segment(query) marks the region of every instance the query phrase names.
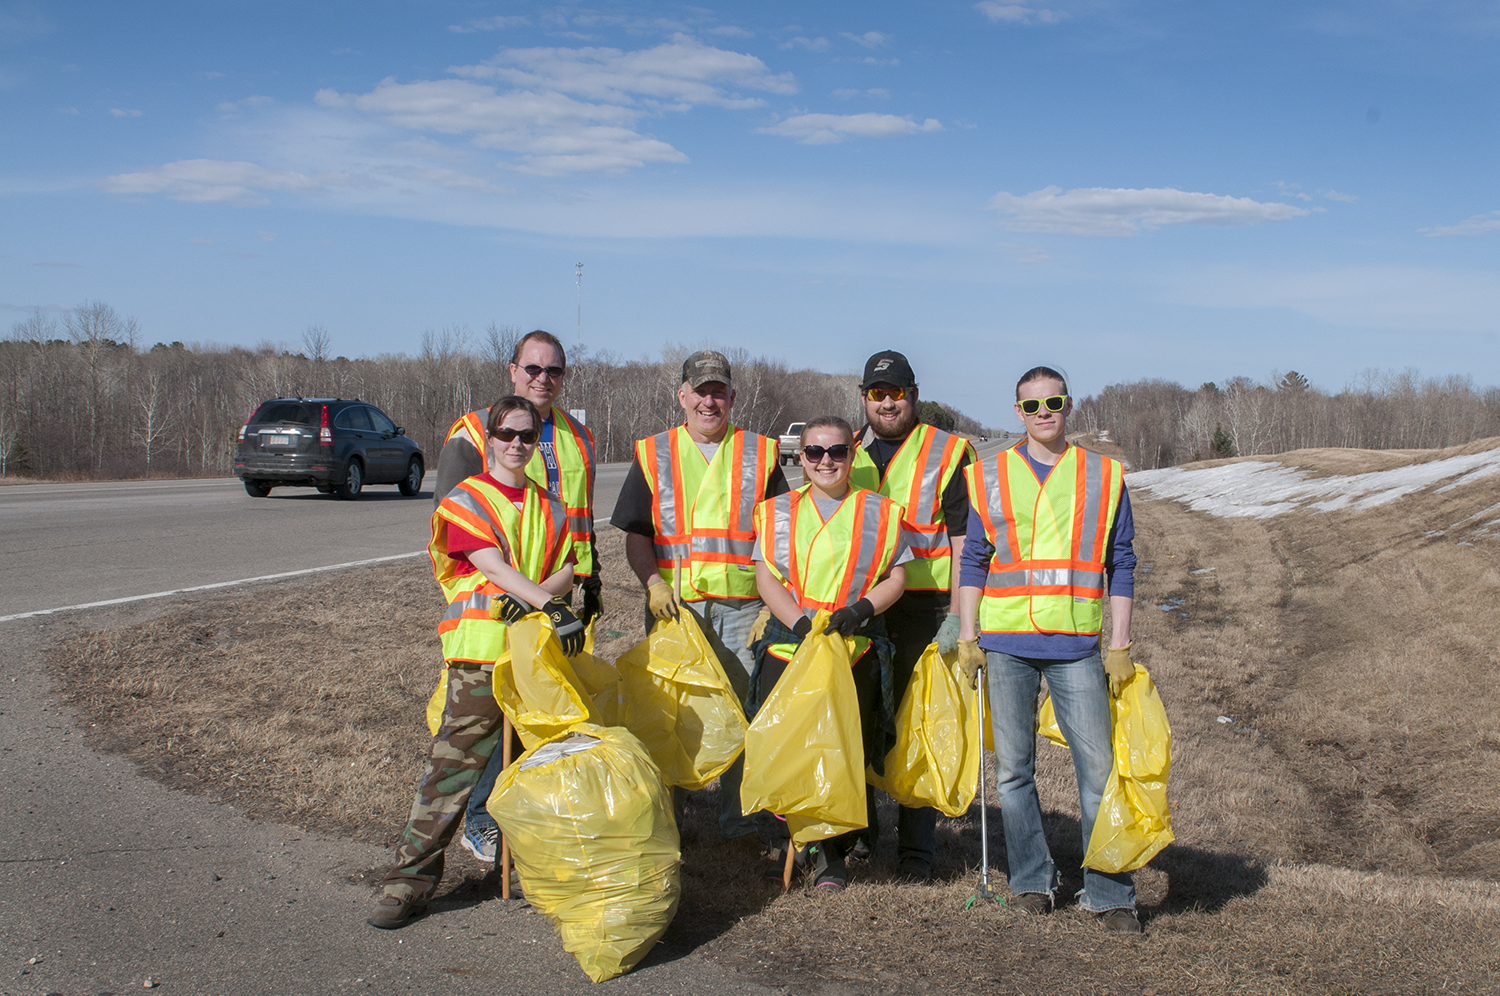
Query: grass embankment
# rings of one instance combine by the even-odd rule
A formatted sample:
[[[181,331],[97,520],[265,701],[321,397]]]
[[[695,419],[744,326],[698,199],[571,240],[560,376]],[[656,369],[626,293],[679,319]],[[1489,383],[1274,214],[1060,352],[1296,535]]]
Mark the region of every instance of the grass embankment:
[[[991,907],[961,912],[975,880],[979,851],[977,814],[940,823],[938,882],[929,888],[896,884],[891,834],[841,897],[780,892],[761,881],[758,860],[718,843],[713,792],[695,795],[685,836],[684,901],[661,956],[694,948],[763,981],[821,993],[871,991],[1389,993],[1492,989],[1500,956],[1500,736],[1495,729],[1500,576],[1484,510],[1499,500],[1492,476],[1440,492],[1433,486],[1363,511],[1294,511],[1270,519],[1218,518],[1138,494],[1137,657],[1152,670],[1175,729],[1172,801],[1178,841],[1136,876],[1148,933],[1142,940],[1110,938],[1074,906],[1039,921]],[[427,737],[420,717],[440,658],[433,627],[441,601],[420,560],[285,586],[192,600],[139,627],[86,634],[59,648],[57,673],[88,720],[153,776],[265,816],[389,844],[404,820]],[[1042,746],[1038,780],[1067,895],[1080,885],[1076,793],[1067,752]],[[617,532],[603,538],[609,612],[600,629],[622,633],[600,648],[609,658],[641,637],[640,598],[627,573]],[[1319,475],[1360,473],[1442,455],[1309,451],[1276,458]],[[448,887],[456,898],[493,891],[493,877],[455,848]],[[998,809],[990,808],[992,866],[1004,868]]]

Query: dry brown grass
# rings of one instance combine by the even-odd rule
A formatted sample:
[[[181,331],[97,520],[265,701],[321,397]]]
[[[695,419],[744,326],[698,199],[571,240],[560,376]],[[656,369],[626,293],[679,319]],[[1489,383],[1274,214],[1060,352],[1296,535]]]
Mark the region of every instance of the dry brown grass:
[[[974,885],[979,854],[977,814],[941,823],[937,884],[922,888],[893,882],[891,831],[843,896],[785,895],[761,881],[758,860],[718,843],[714,792],[695,795],[686,830],[682,913],[653,959],[697,950],[766,982],[827,994],[889,991],[1379,993],[1491,990],[1500,968],[1500,734],[1496,733],[1497,541],[1459,532],[1428,535],[1500,500],[1493,478],[1440,495],[1424,492],[1363,513],[1294,514],[1266,521],[1215,519],[1167,501],[1138,500],[1137,657],[1151,668],[1175,728],[1172,801],[1178,841],[1136,876],[1149,933],[1142,939],[1110,938],[1074,907],[1036,921],[993,907],[961,910]],[[272,817],[390,843],[404,818],[427,738],[420,715],[439,663],[434,624],[440,601],[421,560],[189,601],[149,624],[79,637],[58,650],[57,672],[84,713],[152,775]],[[1070,893],[1080,885],[1076,795],[1066,752],[1042,746],[1038,773],[1053,847]],[[640,597],[625,570],[619,534],[606,529],[607,606],[601,654],[611,657],[641,637]],[[1383,468],[1440,455],[1310,451],[1277,458],[1321,475]],[[457,897],[489,894],[495,883],[475,864],[455,860],[448,883]],[[998,810],[991,808],[992,865],[1004,868]],[[371,618],[350,618],[349,606],[368,606]]]

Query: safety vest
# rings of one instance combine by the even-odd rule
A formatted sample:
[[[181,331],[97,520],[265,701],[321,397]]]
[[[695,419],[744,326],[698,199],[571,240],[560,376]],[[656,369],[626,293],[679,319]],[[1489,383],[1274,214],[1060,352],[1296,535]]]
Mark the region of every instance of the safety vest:
[[[551,409],[554,424],[553,443],[559,467],[559,484],[567,512],[567,525],[575,548],[576,572],[580,575],[592,575],[598,570],[593,561],[590,537],[593,530],[592,501],[596,463],[593,437],[589,429],[560,408]],[[490,410],[484,409],[467,414],[454,423],[444,441],[462,434],[475,445],[487,467],[486,428]],[[543,488],[547,489],[547,476],[544,458],[538,448],[525,468],[527,476]]]
[[[979,514],[994,550],[979,610],[979,629],[985,633],[1051,633],[1095,635],[1101,631],[1107,545],[1123,492],[1123,471],[1120,462],[1075,446],[1068,448],[1041,485],[1020,448],[1023,443],[965,469],[972,514]]]
[[[659,573],[670,585],[675,563],[682,564],[682,597],[689,602],[708,598],[757,598],[752,556],[755,540],[754,509],[765,493],[772,471],[778,466],[777,441],[730,425],[710,462],[682,426],[636,442],[637,459],[653,495],[654,550]]]
[[[463,575],[456,574],[457,562],[448,555],[448,529],[451,522],[476,535],[494,540],[509,565],[538,584],[564,567],[572,548],[562,500],[529,480],[524,492],[523,507],[519,508],[497,488],[473,476],[458,484],[442,501],[432,515],[432,538],[428,547],[436,579],[449,605],[438,627],[445,660],[491,664],[506,650],[506,626],[490,617],[491,598],[505,591],[478,571]]]
[[[872,491],[851,487],[831,517],[824,522],[810,494],[811,484],[762,502],[755,508],[755,525],[762,558],[776,577],[789,586],[800,607],[806,610],[833,610],[855,604],[889,569],[898,549],[902,523],[900,506],[892,500]],[[772,645],[771,652],[788,660],[795,648],[789,644]],[[870,641],[859,636],[850,659],[858,661]]]
[[[863,446],[855,448],[849,481],[851,485],[884,494],[903,507],[906,527],[912,534],[912,551],[914,559],[906,564],[906,590],[949,591],[951,583],[951,550],[942,504],[942,496],[958,469],[961,458],[967,453],[971,462],[977,457],[968,440],[923,423],[914,428],[890,460],[883,477],[878,473],[875,462]]]

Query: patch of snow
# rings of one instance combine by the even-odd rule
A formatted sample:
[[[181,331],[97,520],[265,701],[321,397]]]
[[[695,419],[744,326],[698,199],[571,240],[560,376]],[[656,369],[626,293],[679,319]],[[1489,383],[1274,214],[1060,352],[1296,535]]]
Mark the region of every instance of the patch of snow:
[[[1270,462],[1245,462],[1200,469],[1171,468],[1134,472],[1126,476],[1132,490],[1152,497],[1178,500],[1192,509],[1220,517],[1243,517],[1266,519],[1305,507],[1322,512],[1344,509],[1360,511],[1388,503],[1451,478],[1457,478],[1438,492],[1500,473],[1500,448],[1363,474],[1314,478],[1306,471]]]

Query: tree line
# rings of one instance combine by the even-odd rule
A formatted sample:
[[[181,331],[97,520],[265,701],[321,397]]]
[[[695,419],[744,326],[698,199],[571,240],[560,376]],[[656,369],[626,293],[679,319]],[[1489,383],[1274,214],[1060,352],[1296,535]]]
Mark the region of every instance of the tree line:
[[[511,392],[507,365],[517,339],[527,330],[493,323],[479,334],[460,324],[424,332],[417,355],[398,353],[352,359],[330,355],[330,335],[322,326],[308,328],[298,350],[266,342],[253,348],[158,342],[148,348],[139,323],[101,302],[89,302],[60,317],[37,311],[15,324],[0,346],[0,476],[123,478],[158,475],[218,476],[232,474],[237,432],[260,402],[275,397],[354,397],[379,406],[422,447],[432,467],[452,421]],[[634,441],[681,423],[676,397],[682,361],[699,346],[670,345],[655,359],[630,360],[609,352],[570,348],[562,407],[585,411],[601,462],[630,460]],[[737,394],[732,420],[743,428],[775,437],[791,422],[822,414],[839,414],[858,426],[864,421],[855,375],[790,369],[784,362],[733,348],[723,350],[732,363]],[[942,427],[977,433],[981,426],[955,409],[923,400],[922,417]]]
[[[1294,371],[1272,375],[1265,383],[1238,376],[1221,385],[1207,382],[1195,390],[1159,378],[1112,385],[1078,403],[1078,428],[1104,433],[1122,448],[1132,469],[1160,468],[1203,459],[1279,453],[1300,448],[1323,447],[1379,449],[1448,447],[1500,434],[1500,387],[1476,388],[1467,375],[1423,379],[1416,371],[1384,372],[1371,370],[1335,394],[1312,387],[1306,377]]]

